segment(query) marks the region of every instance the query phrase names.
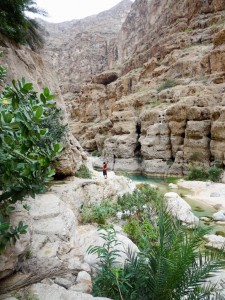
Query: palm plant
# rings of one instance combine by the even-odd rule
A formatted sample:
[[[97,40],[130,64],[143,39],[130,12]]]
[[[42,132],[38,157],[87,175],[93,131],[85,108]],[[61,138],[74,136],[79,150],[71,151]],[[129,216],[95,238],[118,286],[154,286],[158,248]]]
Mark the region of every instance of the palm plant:
[[[209,229],[199,228],[190,231],[171,217],[167,212],[163,202],[157,201],[151,204],[157,213],[157,219],[154,219],[154,240],[149,235],[143,236],[142,243],[142,250],[138,253],[133,253],[128,249],[127,254],[128,258],[123,266],[116,267],[118,277],[116,281],[115,273],[111,271],[115,268],[113,260],[109,267],[104,260],[100,261],[100,269],[94,283],[95,296],[104,296],[115,299],[130,300],[155,300],[206,299],[216,291],[216,286],[211,284],[207,283],[208,278],[214,275],[217,270],[221,269],[225,264],[223,251],[205,250],[202,244],[203,238]],[[109,253],[114,250],[112,243],[108,244],[107,252],[105,249],[106,244],[101,247],[97,247],[91,248],[93,253]],[[119,252],[114,252],[114,260],[119,256]],[[114,281],[113,294],[109,291]],[[114,243],[116,243],[116,235],[113,236]],[[103,238],[108,239],[107,234]]]
[[[133,288],[136,292],[136,299],[148,300],[183,299],[202,299],[214,292],[216,287],[214,285],[204,284],[209,277],[213,275],[216,271],[224,266],[224,255],[220,252],[200,250],[202,243],[202,237],[206,234],[206,230],[201,228],[197,228],[192,231],[185,229],[177,222],[172,219],[162,207],[159,213],[157,226],[158,232],[158,240],[156,244],[152,244],[146,239],[146,249],[135,255],[128,251],[128,260],[125,266],[126,273],[132,273],[132,282]]]

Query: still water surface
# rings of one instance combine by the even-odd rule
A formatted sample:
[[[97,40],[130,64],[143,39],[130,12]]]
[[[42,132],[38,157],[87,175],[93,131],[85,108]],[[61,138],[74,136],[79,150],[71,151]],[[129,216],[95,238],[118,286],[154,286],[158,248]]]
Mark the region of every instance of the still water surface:
[[[200,202],[193,199],[188,198],[188,195],[192,195],[192,191],[188,189],[183,188],[173,189],[169,188],[169,184],[166,182],[166,178],[150,177],[140,174],[127,174],[126,176],[135,182],[146,183],[154,184],[159,190],[162,194],[164,194],[168,192],[174,192],[180,195],[192,208],[193,213],[198,217],[210,217],[211,219],[213,212],[214,214],[217,210],[212,207],[212,206],[200,203]],[[212,226],[212,228],[211,232],[214,233],[217,231],[223,231],[225,234],[225,226],[223,225],[219,225],[212,221],[213,222],[207,223],[202,221],[199,223],[203,226]]]

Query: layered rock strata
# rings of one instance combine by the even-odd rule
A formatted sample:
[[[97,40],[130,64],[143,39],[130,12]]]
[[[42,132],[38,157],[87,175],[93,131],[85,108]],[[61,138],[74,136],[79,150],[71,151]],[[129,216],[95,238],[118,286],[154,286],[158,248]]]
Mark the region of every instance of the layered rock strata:
[[[76,93],[79,89],[80,83],[90,81],[95,74],[107,70],[113,66],[118,59],[118,33],[129,11],[132,2],[129,0],[123,0],[123,1],[111,9],[101,13],[79,20],[74,20],[57,24],[53,24],[40,21],[45,28],[46,32],[46,42],[41,56],[55,69],[59,79],[62,93],[65,94]]]
[[[137,0],[133,4],[118,36],[118,56],[113,68],[93,77],[92,82],[86,82],[81,88],[75,92],[65,94],[67,109],[71,119],[70,126],[72,133],[77,137],[84,149],[91,152],[97,150],[105,157],[113,161],[115,170],[143,171],[149,174],[162,176],[169,175],[185,175],[190,164],[198,164],[208,167],[216,161],[225,162],[224,155],[225,138],[223,134],[224,130],[225,80],[225,66],[224,62],[225,50],[225,0],[201,1],[180,1],[169,0],[157,1]],[[62,85],[67,82],[62,80]],[[67,53],[72,52],[69,48]]]

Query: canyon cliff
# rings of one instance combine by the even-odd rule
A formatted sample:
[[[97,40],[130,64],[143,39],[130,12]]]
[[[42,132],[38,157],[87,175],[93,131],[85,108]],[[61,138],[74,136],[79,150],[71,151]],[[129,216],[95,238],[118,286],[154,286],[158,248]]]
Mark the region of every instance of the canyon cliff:
[[[123,1],[111,10],[82,20],[68,22],[56,25],[49,24],[46,28],[49,34],[43,53],[45,60],[51,63],[59,76],[61,88],[70,118],[70,128],[75,137],[79,140],[84,149],[90,152],[97,150],[105,157],[114,160],[114,170],[142,171],[154,175],[182,175],[186,173],[190,164],[209,166],[215,161],[224,162],[225,137],[224,133],[225,119],[224,115],[225,95],[225,0],[192,1],[188,0],[137,0],[131,5],[130,1]],[[118,24],[113,26],[113,20]]]
[[[108,31],[106,18],[117,11],[122,11],[121,6],[130,5],[129,1],[124,1],[113,10],[79,21],[74,21],[60,25],[53,31],[54,24],[50,26],[48,41],[44,49],[45,59],[51,61],[59,76],[70,119],[70,129],[87,151],[97,150],[104,156],[114,160],[114,170],[142,171],[155,175],[182,175],[186,173],[190,163],[208,166],[215,160],[224,161],[225,138],[224,134],[225,76],[225,0],[196,1],[184,0],[135,0],[120,30],[110,34],[107,49],[103,46],[101,37]],[[126,9],[117,17],[123,22]],[[89,52],[87,61],[79,55]],[[110,17],[108,24],[112,26]],[[78,22],[80,25],[78,33]]]
[[[11,84],[11,80],[21,80],[23,77],[28,82],[32,83],[36,92],[40,93],[46,86],[56,95],[55,100],[58,107],[62,109],[64,118],[63,123],[68,124],[68,117],[66,111],[65,105],[59,86],[57,77],[54,73],[44,62],[39,54],[24,46],[20,46],[16,45],[0,35],[0,52],[2,53],[2,57],[0,57],[0,64],[5,66],[7,69],[7,74],[5,84]],[[79,143],[69,131],[66,133],[66,140],[63,155],[57,159],[57,163],[55,164],[56,174],[61,177],[69,176],[73,175],[80,167],[86,156],[82,148]]]

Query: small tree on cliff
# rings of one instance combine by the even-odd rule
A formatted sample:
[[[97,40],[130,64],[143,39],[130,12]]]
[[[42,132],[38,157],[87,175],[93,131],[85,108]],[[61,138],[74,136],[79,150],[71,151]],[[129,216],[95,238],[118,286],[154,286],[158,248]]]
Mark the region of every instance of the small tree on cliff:
[[[42,36],[40,31],[41,29],[39,24],[34,20],[25,15],[26,12],[30,12],[35,14],[44,15],[46,16],[47,14],[44,10],[37,8],[36,1],[30,0],[0,0],[0,33],[5,36],[19,44],[25,44],[29,45],[33,49],[39,47],[43,44]]]

